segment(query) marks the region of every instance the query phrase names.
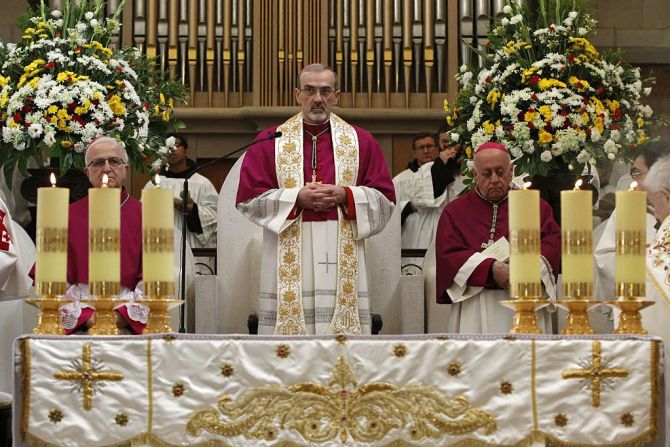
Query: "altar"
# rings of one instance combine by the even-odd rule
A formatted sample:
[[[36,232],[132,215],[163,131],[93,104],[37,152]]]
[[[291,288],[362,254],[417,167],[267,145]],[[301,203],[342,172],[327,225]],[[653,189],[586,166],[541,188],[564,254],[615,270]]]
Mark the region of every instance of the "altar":
[[[171,445],[245,446],[362,445],[378,446],[525,445],[566,445],[612,446],[665,445],[662,386],[662,344],[659,338],[643,336],[459,335],[286,337],[232,336],[172,334],[130,337],[44,336],[31,335],[19,338],[15,345],[14,445],[64,446]]]

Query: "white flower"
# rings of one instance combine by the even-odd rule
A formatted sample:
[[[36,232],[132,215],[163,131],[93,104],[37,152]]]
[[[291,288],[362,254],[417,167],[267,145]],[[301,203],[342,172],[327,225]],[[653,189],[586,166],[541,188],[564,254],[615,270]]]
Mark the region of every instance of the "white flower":
[[[550,151],[546,150],[540,155],[540,157],[543,162],[547,162],[551,160],[553,157],[552,153]]]
[[[460,67],[460,72],[463,73],[464,73],[468,71],[468,67],[467,64],[462,64]]]
[[[456,132],[452,132],[450,135],[451,142],[456,143],[459,141],[460,135],[457,133]]]
[[[167,146],[160,146],[158,150],[158,153],[162,155],[163,155],[167,154],[168,150],[169,150]]]
[[[84,32],[89,27],[84,23],[80,22],[75,25],[75,29],[80,32]]]
[[[86,12],[84,16],[86,20],[90,21],[91,20],[95,17],[94,16],[93,12],[89,11],[87,12]]]
[[[569,18],[566,18],[563,22],[564,25],[568,27],[572,27],[573,23],[573,20]]]
[[[512,11],[512,9],[510,5],[505,5],[503,9],[503,12],[506,14],[510,14]]]
[[[619,131],[615,129],[610,132],[610,137],[614,142],[618,142],[620,139],[621,135]]]
[[[466,165],[467,165],[467,169],[471,171],[474,167],[474,160],[467,160]]]
[[[569,11],[568,17],[569,19],[574,20],[578,17],[578,13],[575,11],[571,11],[570,13]]]
[[[616,157],[617,156],[613,153],[609,153],[607,156],[608,159],[610,160],[614,160]]]
[[[614,154],[617,152],[617,148],[615,143],[612,139],[608,139],[605,143],[603,147],[605,153],[610,154]]]
[[[156,172],[160,171],[163,165],[163,160],[159,158],[158,158],[151,164],[152,168],[153,171]]]
[[[578,34],[579,36],[583,36],[587,34],[588,32],[588,30],[587,29],[583,27],[579,27],[578,30]]]
[[[510,21],[513,26],[514,25],[518,23],[522,22],[523,18],[522,15],[518,14],[510,18]]]
[[[95,28],[98,24],[98,20],[96,19],[91,19],[90,22],[89,21],[91,27]]]
[[[522,149],[515,145],[511,145],[513,146],[509,146],[510,153],[512,156],[512,157],[516,158],[520,157],[523,154]]]
[[[509,18],[508,20],[505,16],[503,19],[502,17],[501,23],[502,25],[507,26],[509,23]]]
[[[600,140],[601,136],[601,134],[597,128],[593,127],[592,129],[591,127],[591,140],[594,142],[596,142]]]
[[[59,10],[53,10],[51,13],[51,15],[55,18],[60,18],[62,16],[62,12]]]
[[[576,158],[579,163],[586,163],[591,157],[591,156],[586,150],[582,149]]]
[[[32,123],[28,128],[28,133],[31,138],[35,138],[39,137],[42,133],[43,129],[42,125],[38,123]]]
[[[171,136],[166,139],[166,146],[169,148],[171,148],[175,146],[176,140],[174,136]]]
[[[43,141],[49,147],[51,147],[55,142],[55,133],[52,131],[47,131],[49,132],[45,133]]]
[[[652,88],[650,87],[648,87],[643,89],[643,93],[645,96],[649,96],[651,94]]]

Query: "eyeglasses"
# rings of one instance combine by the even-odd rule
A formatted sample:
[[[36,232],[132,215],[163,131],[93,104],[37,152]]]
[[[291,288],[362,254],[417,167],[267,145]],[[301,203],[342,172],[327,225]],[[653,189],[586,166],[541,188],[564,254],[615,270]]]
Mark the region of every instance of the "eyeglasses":
[[[433,150],[437,148],[437,146],[433,144],[426,144],[428,145],[423,145],[417,146],[416,145],[415,150],[421,151],[419,150],[429,150],[427,151]]]
[[[127,164],[122,158],[116,157],[111,157],[109,158],[97,158],[91,161],[88,165],[88,167],[97,168],[101,168],[105,166],[105,163],[109,163],[110,167],[114,168]]]
[[[297,89],[304,93],[307,97],[311,97],[315,96],[318,92],[322,98],[326,99],[334,93],[333,89],[329,87],[317,88],[311,86],[307,86],[304,88]]]
[[[644,174],[646,174],[646,172],[643,172],[636,168],[632,168],[629,174],[632,179],[635,179]]]

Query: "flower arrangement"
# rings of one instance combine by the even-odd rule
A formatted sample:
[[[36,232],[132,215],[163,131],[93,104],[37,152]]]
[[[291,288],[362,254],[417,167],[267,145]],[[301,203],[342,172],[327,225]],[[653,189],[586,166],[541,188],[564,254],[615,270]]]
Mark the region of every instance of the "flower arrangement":
[[[631,160],[635,154],[634,148],[647,141],[650,124],[659,119],[649,106],[640,103],[641,96],[650,94],[653,79],[642,80],[638,69],[622,61],[618,50],[601,55],[587,37],[596,24],[575,0],[540,0],[536,17],[514,0],[507,0],[502,18],[488,34],[489,42],[481,54],[485,61],[482,67],[462,66],[457,76],[461,87],[453,108],[446,102],[444,107],[453,142],[461,143],[465,147],[464,156],[472,164],[473,149],[488,141],[499,141],[508,147],[519,172],[541,176],[567,167],[579,173],[586,163],[595,164],[603,160]]]
[[[16,164],[24,171],[30,157],[41,155],[59,158],[61,172],[84,166],[84,152],[89,142],[100,135],[114,136],[126,147],[131,165],[136,169],[144,170],[165,151],[165,137],[170,128],[180,127],[173,115],[174,102],[186,100],[186,88],[180,83],[167,80],[155,67],[154,61],[147,59],[135,48],[111,49],[110,42],[120,25],[117,19],[123,7],[123,0],[114,16],[108,19],[104,15],[104,0],[63,0],[62,9],[51,10],[42,2],[39,10],[30,12],[19,26],[23,32],[22,40],[16,44],[0,44],[0,163],[9,182]]]

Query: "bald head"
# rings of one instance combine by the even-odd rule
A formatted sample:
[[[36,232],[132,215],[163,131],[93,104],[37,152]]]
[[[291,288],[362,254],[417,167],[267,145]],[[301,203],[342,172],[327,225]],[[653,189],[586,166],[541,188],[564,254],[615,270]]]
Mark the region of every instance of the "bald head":
[[[123,147],[116,139],[109,137],[101,137],[92,141],[87,148],[85,155],[85,172],[91,184],[95,187],[101,187],[103,176],[107,173],[109,187],[121,187],[129,169],[128,164],[128,157],[127,153]]]
[[[474,161],[473,174],[476,187],[480,194],[489,200],[494,201],[498,201],[504,198],[508,194],[513,173],[513,168],[510,156],[507,151],[494,149],[477,151],[474,156]]]

